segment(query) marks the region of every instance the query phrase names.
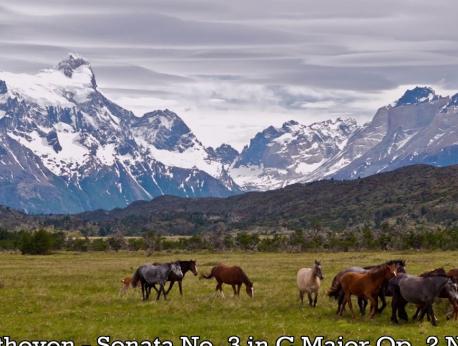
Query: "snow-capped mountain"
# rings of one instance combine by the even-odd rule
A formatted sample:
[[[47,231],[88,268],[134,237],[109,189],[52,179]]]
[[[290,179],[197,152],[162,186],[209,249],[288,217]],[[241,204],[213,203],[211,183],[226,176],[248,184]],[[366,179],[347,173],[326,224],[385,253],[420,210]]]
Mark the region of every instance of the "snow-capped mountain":
[[[411,90],[407,90],[401,98],[390,105],[380,108],[375,115],[372,121],[362,127],[350,137],[345,148],[338,154],[312,173],[306,180],[312,180],[333,177],[341,179],[349,179],[368,176],[374,174],[395,169],[407,165],[417,163],[426,163],[441,166],[458,163],[458,110],[456,106],[458,96],[444,97],[438,95],[429,87],[417,87]]]
[[[327,178],[349,179],[362,177],[416,163],[425,163],[442,166],[458,163],[458,94],[451,97],[438,96],[430,87],[418,87],[407,91],[399,100],[379,109],[370,123],[360,126],[352,119],[337,119],[306,125],[291,120],[278,128],[271,126],[255,135],[241,153],[225,143],[217,148],[205,147],[178,115],[169,110],[157,110],[138,116],[112,102],[98,89],[94,73],[86,60],[76,55],[70,55],[54,68],[44,70],[34,75],[0,72],[0,204],[35,213],[71,213],[101,208],[108,209],[123,207],[136,200],[146,200],[165,194],[188,197],[227,196],[250,190],[265,190],[277,188],[296,182],[305,182]]]
[[[184,196],[227,196],[239,192],[238,188],[228,176],[223,163],[213,156],[213,152],[205,148],[176,114],[168,110],[151,112],[139,117],[108,100],[97,88],[95,77],[89,63],[81,57],[71,55],[59,64],[56,68],[45,70],[33,75],[0,72],[0,203],[31,212],[75,212],[99,208],[123,207],[135,200],[148,199],[164,194]]]
[[[340,152],[346,145],[349,138],[358,128],[355,120],[350,118],[346,119],[338,119],[334,121],[330,120],[312,124],[307,126],[294,121],[285,122],[282,127],[276,128],[272,126],[257,134],[243,150],[239,157],[235,160],[230,169],[230,173],[236,183],[246,189],[271,189],[281,187],[301,180]]]

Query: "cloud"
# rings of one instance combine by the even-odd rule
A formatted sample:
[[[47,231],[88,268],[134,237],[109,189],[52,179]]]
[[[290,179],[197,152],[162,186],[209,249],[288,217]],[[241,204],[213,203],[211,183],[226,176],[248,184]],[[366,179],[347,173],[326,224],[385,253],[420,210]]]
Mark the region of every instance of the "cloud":
[[[0,5],[0,70],[32,72],[54,65],[69,52],[77,52],[91,61],[101,90],[115,101],[139,114],[155,108],[171,108],[180,113],[206,144],[217,145],[223,140],[240,147],[257,131],[267,126],[292,119],[306,123],[348,114],[366,122],[380,106],[390,103],[402,93],[402,88],[420,84],[452,91],[458,89],[458,44],[456,14],[458,3],[446,0],[429,1],[421,0],[370,2],[366,0],[324,0],[319,2],[299,0],[235,0],[231,1],[197,0],[182,1],[176,0],[79,0],[17,0]]]

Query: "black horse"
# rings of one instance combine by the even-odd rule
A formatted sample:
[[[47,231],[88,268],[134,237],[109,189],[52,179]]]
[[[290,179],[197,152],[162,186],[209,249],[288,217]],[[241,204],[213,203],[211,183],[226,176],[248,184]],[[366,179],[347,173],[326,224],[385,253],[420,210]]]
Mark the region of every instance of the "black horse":
[[[344,297],[344,293],[340,284],[340,280],[345,273],[352,272],[364,273],[380,265],[373,265],[372,266],[358,267],[352,267],[344,270],[338,273],[334,278],[330,289],[328,292],[328,297],[334,297],[338,302],[338,307],[337,311],[339,312],[343,302]],[[379,292],[379,297],[382,303],[381,308],[377,307],[377,313],[382,313],[387,305],[386,300],[386,296],[391,296],[392,294],[388,286],[388,282],[384,282]],[[396,271],[399,273],[405,273],[406,261],[399,259],[391,260],[386,262],[381,265],[385,264],[389,265],[396,264]],[[359,308],[361,315],[364,315],[368,302],[364,297],[358,297],[358,302]]]
[[[168,288],[165,293],[168,294],[176,282],[178,282],[179,289],[180,293],[180,295],[183,295],[182,286],[182,281],[185,275],[188,271],[191,271],[196,277],[198,274],[196,261],[194,260],[190,260],[186,261],[178,261],[174,263],[178,263],[180,267],[182,272],[182,276],[177,276],[174,272],[170,272],[168,277],[167,279],[170,283],[169,287]],[[157,291],[157,288],[153,284],[153,288]],[[158,265],[160,263],[154,263],[154,265]]]

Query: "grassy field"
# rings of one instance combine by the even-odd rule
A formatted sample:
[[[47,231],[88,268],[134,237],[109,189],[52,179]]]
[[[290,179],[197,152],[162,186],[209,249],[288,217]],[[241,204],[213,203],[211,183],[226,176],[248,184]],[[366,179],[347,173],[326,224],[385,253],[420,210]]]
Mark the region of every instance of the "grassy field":
[[[26,339],[73,339],[78,346],[87,343],[95,344],[98,336],[109,335],[114,339],[153,339],[157,337],[177,341],[180,335],[194,335],[210,339],[214,345],[227,345],[226,338],[231,335],[239,335],[243,342],[249,335],[272,342],[280,335],[309,336],[322,335],[333,340],[341,335],[347,338],[374,340],[381,335],[387,335],[412,341],[413,345],[425,345],[425,338],[430,335],[457,335],[458,321],[446,321],[444,315],[447,306],[445,302],[436,305],[436,312],[439,318],[439,327],[433,327],[427,322],[392,325],[389,320],[390,308],[372,321],[367,318],[352,320],[348,312],[343,318],[335,316],[335,302],[328,299],[325,295],[333,276],[341,269],[353,265],[378,263],[391,258],[406,258],[408,272],[417,273],[440,266],[458,267],[457,258],[458,252],[345,253],[281,254],[236,253],[162,254],[146,257],[141,253],[63,253],[37,257],[0,253],[0,281],[4,286],[0,291],[0,336],[8,335],[17,340]],[[239,299],[232,297],[232,288],[225,286],[226,298],[214,297],[215,281],[201,280],[188,273],[184,282],[184,298],[179,297],[178,290],[172,290],[168,301],[142,303],[138,289],[123,297],[119,295],[120,279],[132,273],[138,265],[149,262],[196,258],[201,272],[208,272],[210,267],[220,262],[241,265],[255,284],[255,299],[249,299],[244,292]],[[300,307],[295,282],[295,275],[298,268],[311,265],[316,257],[321,260],[325,276],[317,308]],[[408,311],[412,314],[413,306]]]

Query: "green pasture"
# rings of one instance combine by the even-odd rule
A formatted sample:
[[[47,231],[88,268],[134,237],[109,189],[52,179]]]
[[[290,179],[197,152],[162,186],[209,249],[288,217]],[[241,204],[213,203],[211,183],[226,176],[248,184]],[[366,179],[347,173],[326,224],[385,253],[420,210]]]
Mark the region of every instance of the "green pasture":
[[[148,257],[141,252],[75,253],[64,252],[46,256],[23,256],[19,254],[0,253],[0,317],[0,336],[8,335],[17,340],[30,339],[51,339],[74,340],[77,345],[89,344],[95,345],[98,336],[109,335],[113,339],[151,340],[156,337],[178,341],[180,335],[195,336],[211,340],[214,345],[227,345],[227,336],[239,335],[244,346],[248,336],[269,341],[270,346],[280,335],[307,336],[321,335],[333,340],[342,335],[346,339],[364,339],[375,341],[380,335],[389,335],[399,339],[409,339],[415,346],[426,345],[425,338],[430,335],[458,335],[458,321],[445,321],[446,302],[437,303],[435,307],[439,322],[438,327],[433,327],[426,320],[422,323],[410,322],[395,326],[389,322],[390,307],[372,321],[366,317],[352,320],[348,311],[344,317],[335,316],[336,304],[325,295],[333,277],[340,270],[348,266],[375,264],[394,258],[406,258],[408,273],[418,273],[441,266],[447,268],[458,267],[457,252],[293,253],[213,253],[177,254],[163,253]],[[208,272],[213,265],[221,262],[240,265],[254,283],[255,297],[251,299],[243,292],[240,298],[233,298],[231,287],[225,286],[226,298],[216,297],[214,293],[215,281],[201,280],[188,273],[183,283],[184,297],[179,296],[178,289],[173,289],[168,300],[141,302],[139,290],[133,290],[126,296],[119,296],[120,280],[131,273],[138,265],[159,261],[169,261],[178,259],[197,259],[199,272]],[[299,305],[295,274],[298,268],[310,266],[315,258],[321,260],[325,277],[316,309]],[[413,311],[412,305],[408,311],[410,316]]]

